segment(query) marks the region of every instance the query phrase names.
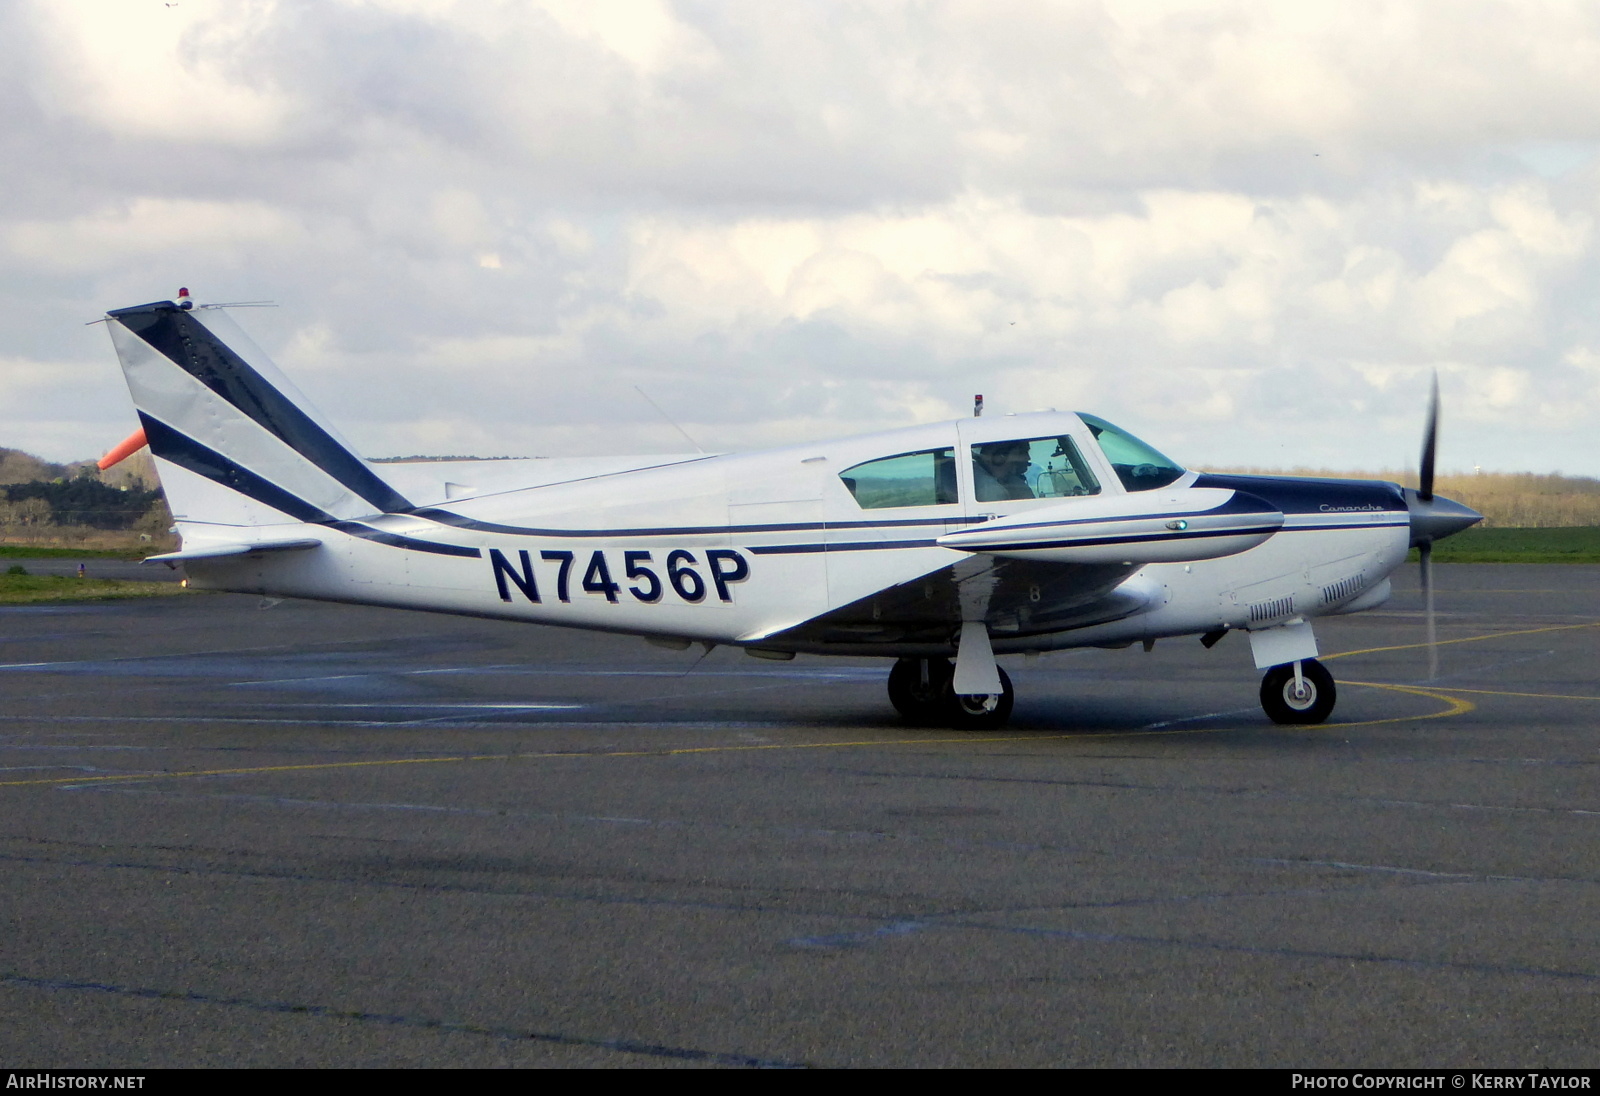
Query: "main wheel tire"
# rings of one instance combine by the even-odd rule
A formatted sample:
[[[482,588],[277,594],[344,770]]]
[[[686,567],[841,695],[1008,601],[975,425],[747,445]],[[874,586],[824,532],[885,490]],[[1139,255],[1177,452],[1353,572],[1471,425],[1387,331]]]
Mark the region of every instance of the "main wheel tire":
[[[954,728],[966,730],[994,730],[1005,726],[1011,714],[1014,701],[1014,690],[1009,677],[1003,669],[996,667],[1002,688],[1001,694],[975,695],[961,695],[948,688],[945,697],[946,718]]]
[[[887,685],[891,703],[905,720],[914,725],[929,725],[942,723],[946,720],[948,686],[954,673],[949,659],[939,658],[927,659],[900,658],[889,673]]]
[[[1328,717],[1336,704],[1336,687],[1331,675],[1315,658],[1301,661],[1302,691],[1297,694],[1294,665],[1288,664],[1272,667],[1263,678],[1260,693],[1262,707],[1272,720],[1280,724],[1300,725],[1321,723]]]

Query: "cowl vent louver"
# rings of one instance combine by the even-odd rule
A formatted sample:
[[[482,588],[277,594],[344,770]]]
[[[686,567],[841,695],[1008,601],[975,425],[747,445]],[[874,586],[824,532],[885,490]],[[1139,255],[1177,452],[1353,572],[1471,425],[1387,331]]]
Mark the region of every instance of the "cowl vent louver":
[[[1358,592],[1365,584],[1365,572],[1322,588],[1321,594],[1323,605],[1330,605],[1345,600]]]
[[[1288,596],[1254,604],[1249,607],[1249,618],[1251,622],[1259,622],[1292,615],[1294,611],[1294,600],[1292,596]]]

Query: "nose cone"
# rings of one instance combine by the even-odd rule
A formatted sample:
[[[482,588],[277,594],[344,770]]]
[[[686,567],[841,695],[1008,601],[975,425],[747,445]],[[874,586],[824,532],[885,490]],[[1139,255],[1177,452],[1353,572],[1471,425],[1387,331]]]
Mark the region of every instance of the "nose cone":
[[[1467,506],[1437,495],[1427,500],[1420,498],[1415,490],[1407,488],[1404,493],[1410,517],[1411,537],[1410,545],[1414,547],[1439,540],[1461,531],[1482,520],[1481,514]]]

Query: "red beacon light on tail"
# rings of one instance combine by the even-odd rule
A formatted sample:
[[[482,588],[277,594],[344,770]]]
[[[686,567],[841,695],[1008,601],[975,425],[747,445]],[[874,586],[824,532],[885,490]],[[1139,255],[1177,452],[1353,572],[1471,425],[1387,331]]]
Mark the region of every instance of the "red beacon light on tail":
[[[187,311],[192,309],[194,305],[190,295],[190,291],[185,287],[180,287],[178,293],[176,302],[179,308]]]

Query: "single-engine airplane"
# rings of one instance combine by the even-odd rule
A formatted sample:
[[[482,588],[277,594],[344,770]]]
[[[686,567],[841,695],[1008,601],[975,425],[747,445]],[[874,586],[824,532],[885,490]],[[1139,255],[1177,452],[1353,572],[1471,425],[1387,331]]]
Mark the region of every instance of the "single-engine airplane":
[[[950,421],[813,444],[740,454],[375,464],[358,457],[219,306],[195,306],[185,289],[175,299],[114,310],[105,318],[181,538],[181,550],[152,558],[185,568],[194,587],[465,614],[635,634],[668,646],[728,644],[772,660],[803,653],[890,657],[889,698],[906,720],[981,729],[1006,723],[1014,689],[995,656],[1198,635],[1209,649],[1230,630],[1247,633],[1267,714],[1278,723],[1320,723],[1335,706],[1335,681],[1318,661],[1313,618],[1374,608],[1390,597],[1390,576],[1414,545],[1426,556],[1433,542],[1481,520],[1481,514],[1432,493],[1438,398],[1435,382],[1417,489],[1386,482],[1207,474],[1186,470],[1126,431],[1090,414],[1046,412]]]

